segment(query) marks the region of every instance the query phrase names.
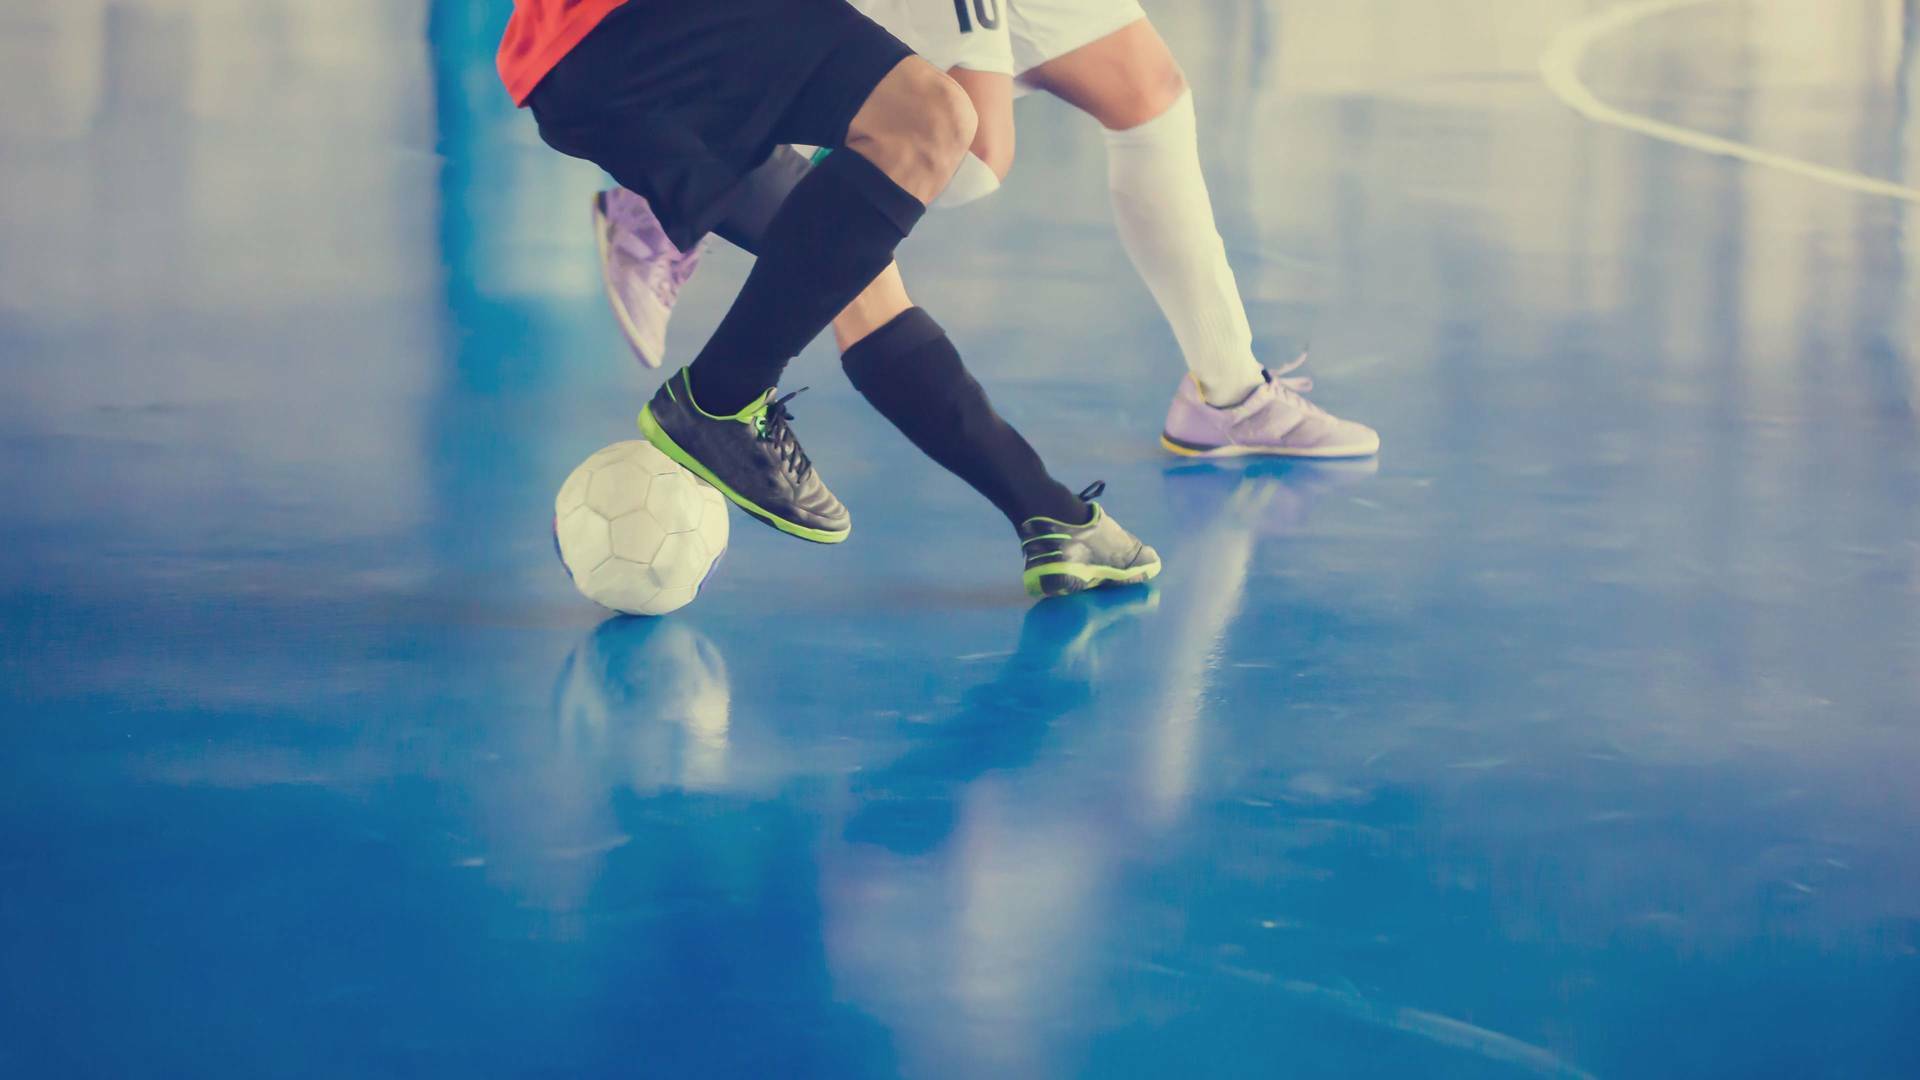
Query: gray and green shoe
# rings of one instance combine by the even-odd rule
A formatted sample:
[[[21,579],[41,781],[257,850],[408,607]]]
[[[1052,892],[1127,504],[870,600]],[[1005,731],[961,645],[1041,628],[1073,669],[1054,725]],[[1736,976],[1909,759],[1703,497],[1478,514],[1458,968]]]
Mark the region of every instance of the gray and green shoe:
[[[819,477],[791,430],[786,404],[801,391],[778,398],[773,388],[734,415],[714,416],[694,403],[685,367],[669,378],[638,416],[639,429],[650,444],[715,487],[725,497],[761,521],[789,535],[819,543],[840,543],[850,534],[850,514]]]
[[[1086,523],[1075,525],[1044,517],[1029,518],[1017,527],[1026,559],[1023,580],[1028,594],[1037,597],[1064,596],[1103,586],[1141,584],[1159,574],[1162,563],[1155,549],[1140,541],[1110,517],[1095,500],[1104,490],[1104,482],[1095,482],[1078,496],[1091,504],[1092,518]]]

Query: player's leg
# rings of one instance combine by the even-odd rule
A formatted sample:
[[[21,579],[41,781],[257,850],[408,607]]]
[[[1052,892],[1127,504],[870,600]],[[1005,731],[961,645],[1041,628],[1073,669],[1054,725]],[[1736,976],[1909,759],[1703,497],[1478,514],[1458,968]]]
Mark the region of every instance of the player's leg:
[[[1028,518],[1045,515],[1082,523],[1091,517],[1091,509],[1051,476],[1033,447],[996,412],[979,383],[967,372],[959,352],[933,317],[912,303],[897,265],[890,267],[835,320],[834,331],[842,352],[842,367],[855,388],[921,451],[984,495],[1015,527]]]
[[[835,332],[843,350],[842,364],[851,382],[881,414],[929,457],[974,488],[1005,514],[1022,540],[1025,586],[1035,596],[1062,596],[1101,585],[1139,583],[1159,573],[1160,557],[1089,500],[1099,494],[1099,484],[1077,495],[1054,479],[1033,447],[993,407],[983,387],[972,377],[945,331],[924,309],[913,306],[896,267],[891,267],[835,321]]]
[[[952,5],[936,0],[853,0],[851,5],[955,80],[973,104],[979,121],[972,146],[934,205],[952,208],[984,197],[997,190],[1012,164],[1014,127],[1011,38],[998,0]],[[670,243],[644,198],[622,188],[596,194],[594,221],[604,277],[617,320],[636,355],[646,366],[659,367],[664,354],[665,332],[680,287],[698,264],[698,246],[685,255]],[[807,172],[807,158],[783,146],[749,176],[731,200],[729,213],[713,230],[747,251],[758,253],[773,215]]]
[[[1260,384],[1262,368],[1252,352],[1251,329],[1217,229],[1200,164],[1190,96],[1180,67],[1144,15],[1121,28],[1023,72],[1023,80],[1088,113],[1106,129],[1110,192],[1116,224],[1127,252],[1169,320],[1190,367],[1211,402],[1224,405],[1243,399]],[[1056,11],[1022,9],[1022,18],[1040,18]]]
[[[616,187],[594,194],[593,223],[605,287],[618,325],[636,356],[646,367],[657,368],[663,363],[667,328],[680,290],[696,270],[705,246],[703,241],[684,253],[673,245],[645,199],[624,188]],[[1011,167],[1013,152],[1012,76],[955,67],[949,73],[973,103],[980,120],[972,147],[934,207],[952,208],[976,201],[996,192]],[[727,217],[713,231],[743,250],[758,254],[773,216],[810,168],[808,158],[785,145],[747,178]]]
[[[670,379],[641,414],[642,433],[656,446],[712,483],[739,506],[782,531],[818,542],[839,542],[850,532],[850,518],[801,450],[772,387],[788,361],[891,261],[893,249],[919,219],[972,141],[973,117],[963,92],[886,32],[838,0],[720,0],[707,4],[626,4],[607,14],[525,93],[545,141],[560,151],[593,161],[647,200],[674,246],[684,251],[724,217],[744,178],[782,143],[801,141],[850,148],[803,179],[769,225],[765,249],[730,311],[693,365]],[[686,84],[687,71],[701,72],[697,87]]]
[[[1022,540],[1027,590],[1038,596],[1062,595],[1103,584],[1145,581],[1159,572],[1159,556],[1086,499],[1098,493],[1099,484],[1076,496],[1055,481],[1029,443],[998,414],[937,321],[912,304],[896,270],[890,269],[835,321],[846,374],[872,405],[927,455],[978,490],[1009,518]],[[952,5],[924,0],[852,0],[860,8],[949,74],[971,99],[978,121],[972,147],[937,205],[954,206],[993,193],[1011,166],[1014,142],[1011,39],[1000,0],[974,0]]]
[[[847,369],[857,387],[917,445],[992,500],[1027,538],[1030,561],[1044,566],[1044,573],[1027,575],[1031,591],[1053,596],[1104,583],[1146,580],[1159,570],[1158,556],[1102,513],[1051,479],[1031,446],[995,413],[980,387],[969,377],[947,337],[926,313],[912,306],[896,271],[888,268],[836,320],[836,331],[847,354]],[[731,215],[714,226],[722,235],[765,258],[773,254],[778,232],[788,224],[791,206],[755,218],[755,203],[770,204],[789,186],[796,201],[804,195],[808,182],[793,184],[794,171],[777,170],[785,179],[757,187],[773,199],[735,199]],[[674,400],[676,384],[672,381],[648,410],[663,415],[703,411]],[[861,117],[849,125],[848,147],[860,151]],[[792,130],[796,140],[824,142],[817,130]],[[871,128],[884,136],[891,118],[879,111]],[[690,401],[696,385],[683,378],[678,384]],[[831,155],[818,171],[833,169],[841,153]]]
[[[1367,455],[1378,450],[1378,436],[1368,427],[1331,416],[1301,395],[1310,383],[1266,370],[1253,353],[1250,324],[1214,216],[1200,161],[1193,99],[1180,67],[1153,25],[1143,17],[1055,55],[1089,19],[1111,19],[1115,9],[1131,6],[1087,0],[1024,0],[1013,9],[1016,51],[1037,62],[1020,79],[1085,111],[1106,128],[1111,202],[1122,243],[1173,329],[1193,378],[1183,381],[1170,408],[1162,444],[1182,454],[1274,454],[1323,457]]]
[[[849,0],[852,6],[889,31],[934,66],[946,72],[967,92],[979,120],[971,154],[964,158],[935,206],[955,207],[989,195],[998,188],[1012,162],[1012,95],[1013,53],[1004,0]]]
[[[1158,572],[1158,556],[1103,513],[1090,506],[1052,477],[1037,452],[993,407],[982,387],[967,373],[958,351],[930,315],[913,305],[897,266],[892,264],[835,319],[833,327],[848,378],[889,421],[929,457],[973,487],[1003,512],[1024,538],[1045,538],[1023,546],[1023,553],[1036,561],[1025,582],[1036,595],[1060,595],[1096,585],[1144,580]],[[757,197],[741,203],[715,231],[746,251],[760,252],[769,215]],[[757,185],[759,195],[784,194],[775,174],[792,177],[792,169],[763,169],[768,182]],[[1061,543],[1069,534],[1080,538],[1076,546]]]
[[[974,140],[953,181],[935,205],[945,208],[957,207],[981,199],[996,192],[1011,170],[1015,153],[1015,129],[1013,109],[1014,85],[1011,74],[999,71],[986,71],[956,66],[947,72],[967,95],[974,107],[978,121]]]
[[[702,407],[717,415],[731,413],[763,396],[796,354],[892,262],[892,252],[947,183],[972,140],[975,120],[970,103],[950,78],[911,55],[895,64],[863,97],[850,122],[833,122],[834,103],[850,95],[844,79],[834,73],[806,90],[783,141],[810,141],[840,149],[802,178],[770,223],[758,258],[736,302],[687,372]]]
[[[981,387],[967,375],[957,351],[927,315],[915,308],[896,264],[891,265],[834,319],[833,328],[850,379],[897,428],[932,458],[982,493],[1016,525],[1036,515],[1084,523],[1092,516],[1092,510],[1051,477],[1032,447],[995,412]],[[715,231],[737,246],[756,255],[763,248],[770,212],[760,196],[783,198],[793,185],[794,169],[777,163],[784,157],[799,162],[802,175],[805,160],[787,149],[756,174],[755,197],[739,203]],[[902,327],[932,326],[932,332],[919,335],[904,334]],[[622,192],[621,198],[646,207],[638,196]],[[924,407],[928,399],[943,402],[937,410]],[[898,321],[900,328],[874,336]]]
[[[945,76],[914,56],[899,60],[880,79],[861,86],[860,71],[874,61],[857,53],[829,61],[819,78],[804,88],[776,138],[844,148],[802,178],[768,225],[759,257],[739,296],[699,355],[658,392],[642,415],[642,430],[656,446],[713,483],[743,508],[790,534],[824,543],[844,539],[850,528],[848,514],[820,481],[788,425],[790,417],[773,390],[787,363],[892,261],[892,254],[951,176],[973,135],[973,115],[964,95]],[[850,39],[857,49],[894,41],[875,27],[879,39]],[[750,492],[730,482],[737,476],[753,484]]]

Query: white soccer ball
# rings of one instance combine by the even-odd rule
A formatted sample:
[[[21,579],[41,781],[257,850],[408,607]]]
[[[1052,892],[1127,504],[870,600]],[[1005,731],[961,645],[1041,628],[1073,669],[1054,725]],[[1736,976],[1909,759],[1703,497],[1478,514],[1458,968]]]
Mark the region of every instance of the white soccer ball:
[[[579,591],[588,598],[617,612],[639,615],[664,615],[690,603],[727,547],[729,535],[727,503],[718,491],[645,441],[635,440],[613,444],[593,454],[567,477],[555,501],[554,532],[559,555]]]

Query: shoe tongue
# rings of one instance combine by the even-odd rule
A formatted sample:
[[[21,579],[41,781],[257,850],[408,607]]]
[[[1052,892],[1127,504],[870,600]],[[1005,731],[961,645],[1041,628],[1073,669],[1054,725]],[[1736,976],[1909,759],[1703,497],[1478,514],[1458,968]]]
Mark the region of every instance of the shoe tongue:
[[[758,435],[765,436],[776,419],[782,404],[777,397],[778,387],[768,389],[762,397],[743,414],[743,419],[753,427]]]

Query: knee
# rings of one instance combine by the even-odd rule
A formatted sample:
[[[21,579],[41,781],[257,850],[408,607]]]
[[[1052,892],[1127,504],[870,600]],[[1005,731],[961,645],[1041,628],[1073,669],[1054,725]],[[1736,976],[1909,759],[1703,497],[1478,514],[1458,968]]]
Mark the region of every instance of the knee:
[[[972,103],[957,83],[916,57],[897,68],[863,109],[849,131],[847,145],[877,163],[896,183],[928,203],[951,178],[973,141],[979,120]]]
[[[942,180],[951,175],[976,139],[979,121],[974,105],[961,87],[945,74],[928,66],[921,94],[921,108],[917,114],[918,124],[912,134],[929,165]]]
[[[1164,66],[1153,74],[1154,91],[1149,95],[1148,103],[1155,109],[1155,117],[1164,113],[1189,92],[1189,85],[1180,66],[1169,55]]]
[[[1188,92],[1188,84],[1181,69],[1170,54],[1162,54],[1134,70],[1124,82],[1120,91],[1103,103],[1101,121],[1104,127],[1114,130],[1124,130],[1147,123],[1163,115]]]

